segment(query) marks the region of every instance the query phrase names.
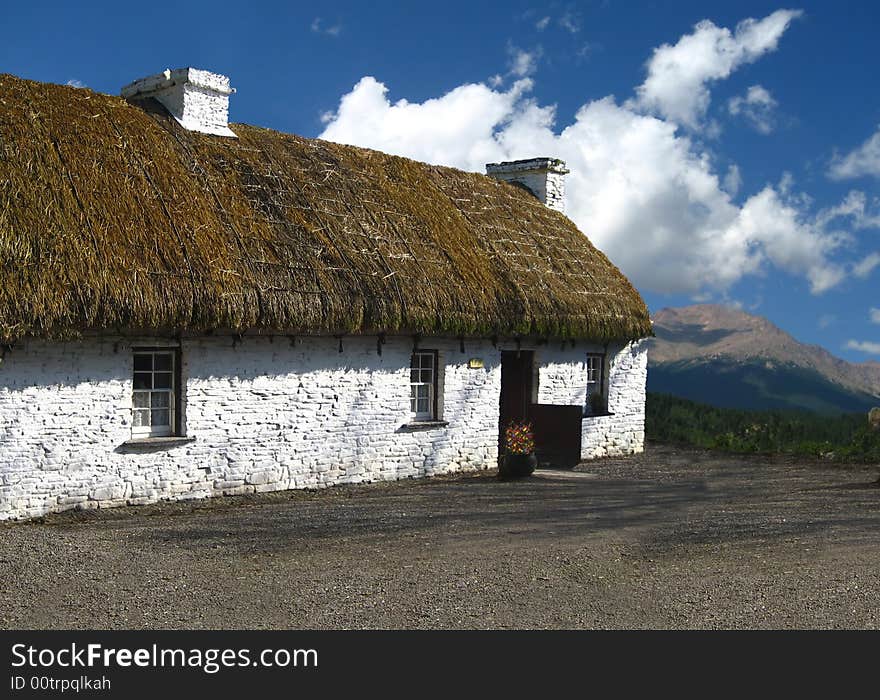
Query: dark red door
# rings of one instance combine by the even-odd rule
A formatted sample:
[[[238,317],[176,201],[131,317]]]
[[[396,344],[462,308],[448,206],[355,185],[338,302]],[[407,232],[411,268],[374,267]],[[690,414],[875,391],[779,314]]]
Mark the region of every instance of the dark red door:
[[[534,353],[530,351],[502,351],[500,408],[500,425],[499,446],[503,448],[503,435],[505,429],[511,422],[530,419],[530,409],[532,402]]]

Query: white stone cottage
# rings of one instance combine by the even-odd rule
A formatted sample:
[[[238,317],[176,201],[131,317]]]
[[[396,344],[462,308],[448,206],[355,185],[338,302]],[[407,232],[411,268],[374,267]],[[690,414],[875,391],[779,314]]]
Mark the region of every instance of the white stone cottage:
[[[227,121],[229,80],[204,71],[183,68],[134,82],[119,97],[0,75],[0,520],[32,517],[54,511],[413,477],[497,466],[500,430],[513,419],[533,420],[540,460],[564,465],[595,456],[634,453],[643,449],[646,357],[637,340],[651,334],[648,312],[636,289],[562,212],[564,164],[548,158],[489,165],[490,177]]]

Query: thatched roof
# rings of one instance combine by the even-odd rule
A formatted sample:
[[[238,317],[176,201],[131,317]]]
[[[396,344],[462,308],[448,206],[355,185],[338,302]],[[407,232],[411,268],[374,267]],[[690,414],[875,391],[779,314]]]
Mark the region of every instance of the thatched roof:
[[[531,335],[605,340],[643,337],[651,333],[647,307],[626,278],[565,216],[549,209],[521,189],[480,175],[425,164],[365,149],[295,136],[243,124],[231,125],[237,140],[185,131],[153,100],[136,106],[117,97],[0,74],[0,340],[30,336],[61,337],[85,331],[202,330],[263,330],[290,333],[408,333],[466,335]]]

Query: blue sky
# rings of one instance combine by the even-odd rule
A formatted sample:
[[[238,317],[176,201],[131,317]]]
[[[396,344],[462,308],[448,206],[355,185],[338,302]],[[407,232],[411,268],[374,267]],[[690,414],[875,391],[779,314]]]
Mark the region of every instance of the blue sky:
[[[874,71],[880,8],[875,3],[659,2],[445,2],[210,3],[193,0],[187,3],[15,3],[5,9],[0,71],[42,81],[79,84],[114,95],[129,80],[166,69],[190,65],[228,74],[238,91],[230,102],[231,120],[358,144],[476,171],[489,160],[543,155],[563,157],[570,163],[568,214],[631,277],[653,309],[699,301],[731,303],[766,316],[801,340],[820,344],[848,360],[880,360],[880,100]]]

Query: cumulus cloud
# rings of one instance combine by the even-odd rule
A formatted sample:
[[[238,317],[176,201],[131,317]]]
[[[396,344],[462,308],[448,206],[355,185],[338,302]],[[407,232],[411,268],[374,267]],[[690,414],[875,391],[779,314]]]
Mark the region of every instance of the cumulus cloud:
[[[83,82],[77,79],[69,79],[65,84],[72,87],[79,88],[83,88],[87,87]]]
[[[791,176],[749,195],[739,206],[731,199],[742,185],[738,167],[732,165],[724,176],[715,170],[712,157],[687,135],[680,133],[675,122],[642,112],[638,107],[610,96],[583,104],[569,125],[557,126],[554,106],[541,105],[532,95],[533,81],[524,77],[504,91],[480,83],[462,85],[441,96],[421,102],[390,101],[387,87],[374,77],[365,77],[344,95],[320,137],[334,141],[362,145],[424,161],[483,172],[485,163],[544,155],[565,159],[571,172],[567,179],[567,214],[640,288],[665,293],[725,292],[741,278],[775,267],[806,279],[813,294],[836,286],[853,267],[837,260],[839,252],[850,243],[849,236],[833,225],[843,217],[853,217],[859,206],[811,214],[809,198],[797,193]],[[757,30],[754,23],[737,29],[740,41],[752,46],[767,46],[770,29]],[[758,32],[759,38],[744,38]]]
[[[875,324],[880,324],[880,308],[872,307],[869,311],[869,318],[871,322]]]
[[[880,126],[877,131],[868,139],[858,147],[844,156],[837,155],[833,159],[828,173],[832,179],[840,180],[868,176],[880,177]]]
[[[767,89],[759,85],[755,85],[748,88],[745,95],[733,97],[728,102],[728,111],[733,116],[742,116],[758,132],[765,135],[771,133],[775,125],[775,110],[778,104]]]
[[[528,79],[518,80],[506,91],[495,90],[483,84],[468,84],[460,86],[440,97],[416,104],[403,99],[393,103],[388,100],[386,86],[373,77],[363,77],[344,97],[320,137],[332,141],[366,146],[432,163],[452,165],[469,170],[483,170],[485,165],[504,154],[496,138],[496,128],[512,119],[516,122],[507,124],[508,128],[521,129],[530,119],[527,113],[541,113],[542,109],[523,98],[533,83]],[[552,118],[552,109],[547,107],[544,122]]]
[[[542,31],[547,28],[551,20],[551,16],[544,16],[535,23],[535,26],[538,31]]]
[[[793,20],[803,14],[796,10],[779,10],[760,20],[747,19],[739,23],[733,32],[706,19],[696,25],[693,32],[680,38],[675,45],[665,44],[655,50],[647,64],[648,78],[636,89],[637,97],[629,105],[659,115],[692,129],[699,128],[710,104],[709,83],[728,77],[739,66],[753,62],[766,53],[776,49],[781,37]]]
[[[880,355],[880,342],[864,341],[851,340],[847,342],[845,347],[848,349],[874,355]]]

